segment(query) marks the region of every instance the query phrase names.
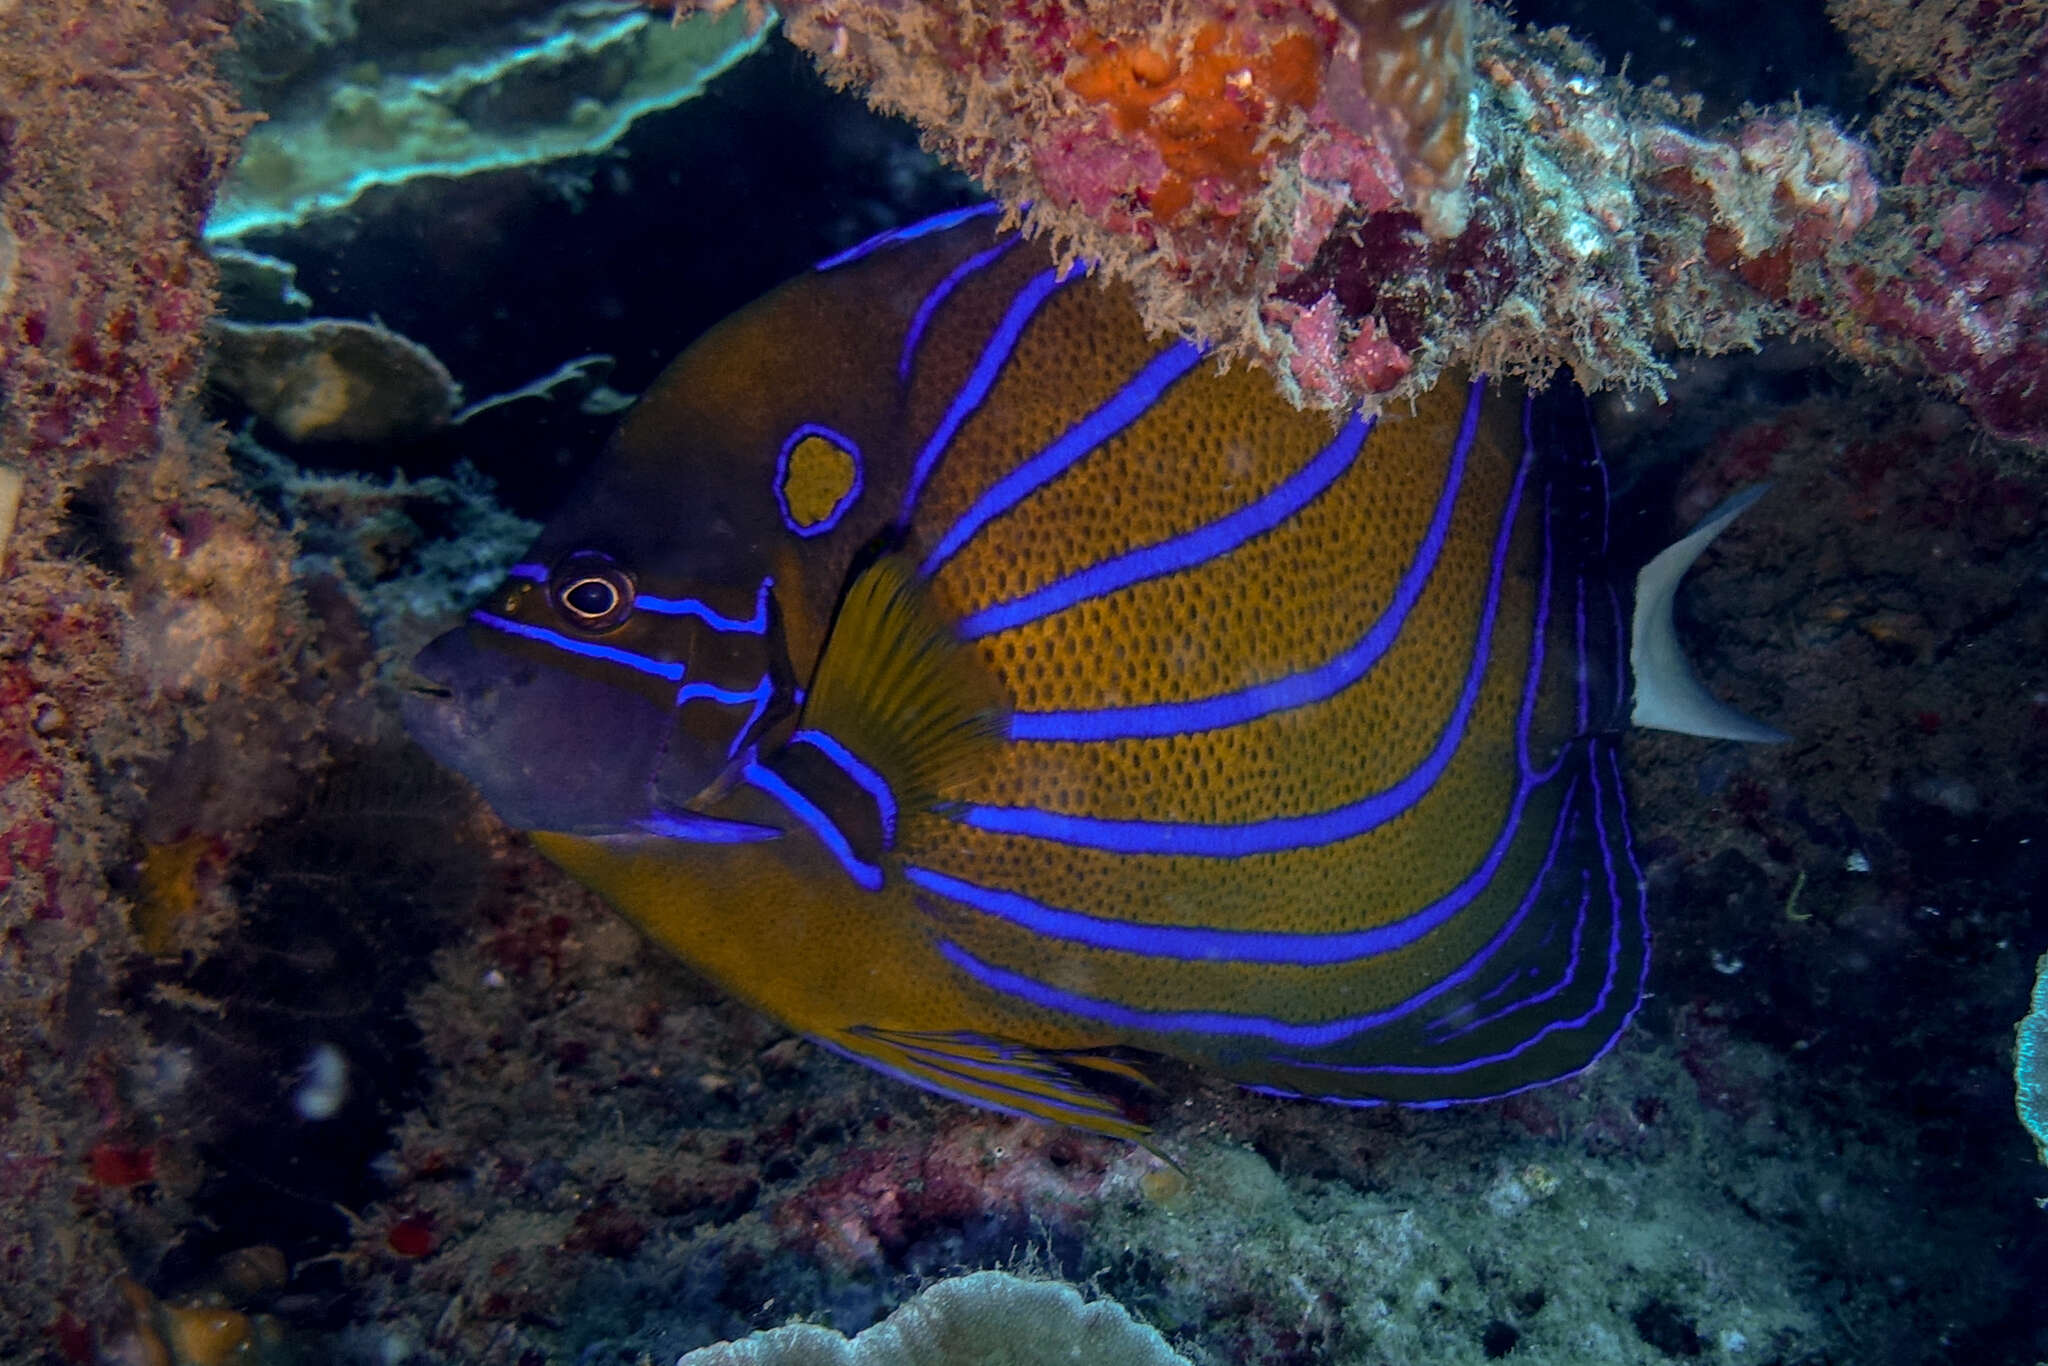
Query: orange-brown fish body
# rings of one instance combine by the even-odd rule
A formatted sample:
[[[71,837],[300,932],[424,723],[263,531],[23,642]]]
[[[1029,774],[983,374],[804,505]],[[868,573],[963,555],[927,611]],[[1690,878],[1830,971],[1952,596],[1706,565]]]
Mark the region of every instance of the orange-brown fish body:
[[[451,696],[414,708],[413,729],[563,866],[686,961],[795,1029],[916,1083],[977,1102],[1124,1134],[1141,1131],[1095,1083],[1129,1067],[1099,1049],[1165,1052],[1277,1093],[1427,1104],[1499,1094],[1577,1070],[1605,1048],[1638,1001],[1648,940],[1610,740],[1623,694],[1620,604],[1602,572],[1604,510],[1594,457],[1527,427],[1544,417],[1478,383],[1441,385],[1413,416],[1338,424],[1288,407],[1264,376],[1146,336],[1125,293],[1068,272],[972,212],[882,237],[774,293],[709,333],[665,374],[502,592],[420,662]]]

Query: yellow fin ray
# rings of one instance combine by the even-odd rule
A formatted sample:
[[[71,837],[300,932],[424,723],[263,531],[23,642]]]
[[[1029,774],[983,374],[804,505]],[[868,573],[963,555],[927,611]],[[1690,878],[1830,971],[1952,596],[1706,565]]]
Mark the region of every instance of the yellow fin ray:
[[[1100,1052],[1037,1049],[971,1033],[924,1033],[857,1026],[821,1039],[827,1045],[873,1067],[931,1091],[987,1107],[1142,1142],[1149,1128],[1129,1117],[1115,1096],[1093,1084],[1087,1073],[1116,1077],[1149,1088],[1153,1085],[1137,1066]]]
[[[905,555],[883,555],[861,572],[846,591],[823,649],[801,714],[800,727],[829,733],[883,776],[903,807],[928,806],[948,778],[968,767],[1006,737],[1007,709],[1000,686],[971,649],[959,641]]]

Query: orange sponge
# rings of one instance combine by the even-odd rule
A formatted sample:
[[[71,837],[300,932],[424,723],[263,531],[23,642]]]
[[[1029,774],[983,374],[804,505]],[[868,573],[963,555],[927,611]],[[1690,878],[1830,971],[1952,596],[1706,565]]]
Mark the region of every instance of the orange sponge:
[[[1317,97],[1325,51],[1313,35],[1290,29],[1261,42],[1253,35],[1211,21],[1197,31],[1184,58],[1150,45],[1120,42],[1090,31],[1078,42],[1083,63],[1065,77],[1066,86],[1087,101],[1106,106],[1119,133],[1145,138],[1159,153],[1167,172],[1150,194],[1150,208],[1162,222],[1174,219],[1192,203],[1197,184],[1208,180],[1239,188],[1256,183],[1261,165],[1290,111],[1309,107]]]

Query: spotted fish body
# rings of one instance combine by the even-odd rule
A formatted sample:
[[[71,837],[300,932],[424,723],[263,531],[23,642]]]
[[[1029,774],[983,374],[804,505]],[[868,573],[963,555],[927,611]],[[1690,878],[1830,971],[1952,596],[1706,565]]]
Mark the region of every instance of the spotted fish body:
[[[1287,406],[1261,374],[1146,335],[1129,300],[967,211],[877,238],[741,311],[684,354],[628,418],[604,458],[497,595],[420,659],[438,694],[409,703],[412,730],[559,863],[702,972],[811,1037],[904,1079],[973,1102],[1122,1134],[1142,1133],[1114,1096],[1138,1053],[1168,1054],[1274,1094],[1434,1105],[1504,1094],[1578,1071],[1607,1048],[1639,1002],[1648,938],[1612,738],[1626,691],[1623,607],[1604,570],[1605,485],[1586,427],[1480,381],[1440,385],[1412,416],[1332,421]]]

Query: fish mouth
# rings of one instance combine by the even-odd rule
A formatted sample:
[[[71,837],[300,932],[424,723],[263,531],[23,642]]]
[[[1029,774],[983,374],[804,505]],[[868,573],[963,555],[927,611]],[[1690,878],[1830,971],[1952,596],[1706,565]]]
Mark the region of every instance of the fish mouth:
[[[410,665],[402,665],[387,676],[387,685],[407,698],[421,698],[446,701],[455,697],[453,689],[437,681]]]

